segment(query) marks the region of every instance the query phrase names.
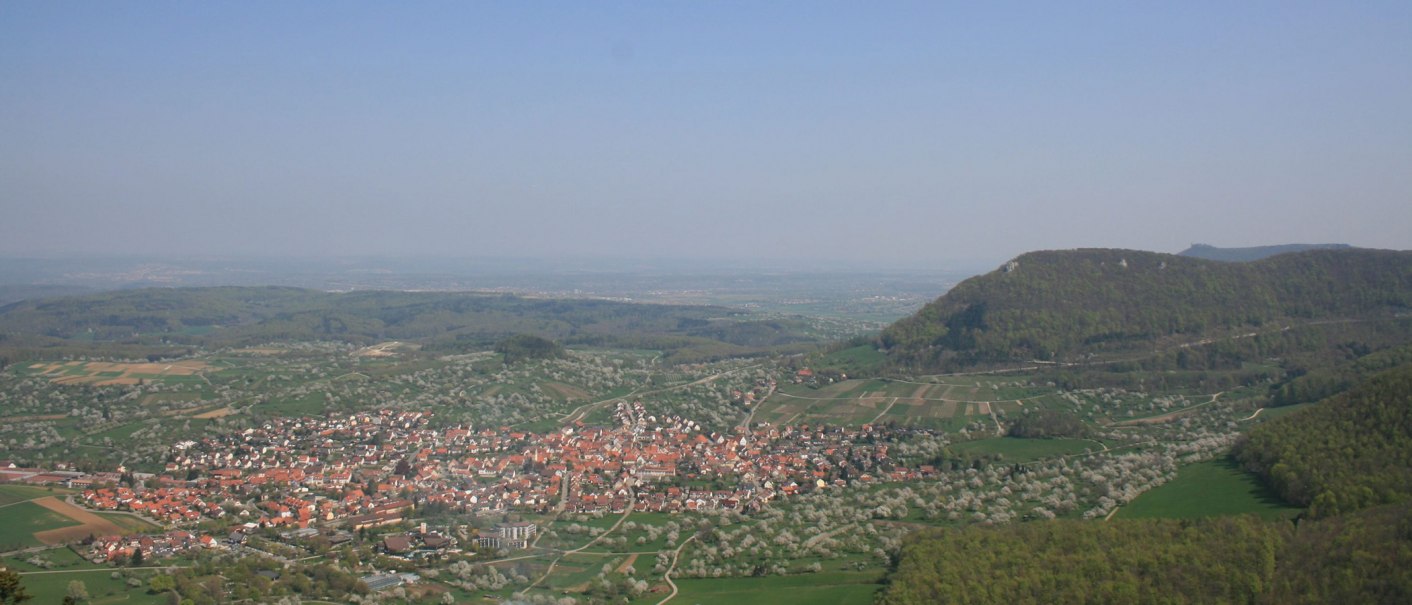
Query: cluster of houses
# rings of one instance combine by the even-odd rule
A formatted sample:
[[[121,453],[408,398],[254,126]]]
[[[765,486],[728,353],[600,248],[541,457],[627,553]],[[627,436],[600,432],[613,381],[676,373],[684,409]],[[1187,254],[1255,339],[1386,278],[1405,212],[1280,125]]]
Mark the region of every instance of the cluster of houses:
[[[540,435],[503,428],[431,427],[429,413],[385,410],[336,417],[272,419],[263,426],[176,444],[164,473],[130,485],[106,484],[86,490],[82,498],[96,510],[130,510],[176,526],[236,514],[235,521],[272,527],[342,526],[354,530],[404,521],[418,505],[439,505],[470,512],[528,511],[617,512],[628,510],[667,512],[721,509],[754,510],[778,498],[850,482],[913,480],[935,473],[928,467],[909,468],[895,463],[888,455],[891,442],[922,429],[759,426],[726,434],[706,431],[694,422],[672,415],[650,415],[641,403],[622,402],[616,407],[613,426],[591,427],[578,424]],[[521,539],[496,533],[476,539],[497,540],[496,548],[517,544]],[[728,489],[691,487],[714,484]]]
[[[90,545],[90,559],[98,563],[121,558],[130,559],[141,551],[144,557],[164,558],[196,548],[211,548],[219,546],[219,542],[210,535],[196,534],[182,530],[175,530],[163,534],[128,536],[97,537]]]

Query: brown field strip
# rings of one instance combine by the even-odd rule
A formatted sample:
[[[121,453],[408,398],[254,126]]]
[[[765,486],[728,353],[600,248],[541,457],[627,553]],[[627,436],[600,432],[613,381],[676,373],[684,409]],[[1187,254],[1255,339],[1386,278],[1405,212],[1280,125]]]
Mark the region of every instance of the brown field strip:
[[[929,393],[928,393],[933,387],[926,385],[919,385],[907,399],[918,400],[922,400],[926,398]]]
[[[38,369],[55,384],[88,384],[97,386],[114,385],[136,385],[143,376],[192,376],[210,368],[206,363],[198,361],[185,361],[168,364],[162,363],[73,362],[61,362],[35,363],[30,365],[30,369]],[[83,373],[70,374],[70,370],[79,370]],[[118,372],[117,376],[110,375]]]
[[[35,539],[50,545],[85,539],[88,535],[99,536],[122,535],[125,531],[116,524],[93,513],[51,496],[32,500],[32,502],[82,524],[77,526],[54,529],[34,533]]]
[[[638,554],[631,554],[615,569],[616,573],[625,574],[627,569],[633,566],[638,557]]]
[[[285,353],[285,349],[272,348],[266,347],[255,347],[251,348],[247,348],[235,349],[230,352],[238,354],[265,355],[279,355]]]
[[[198,414],[193,415],[192,418],[201,419],[211,419],[224,417],[235,413],[235,410],[228,406],[226,406]]]

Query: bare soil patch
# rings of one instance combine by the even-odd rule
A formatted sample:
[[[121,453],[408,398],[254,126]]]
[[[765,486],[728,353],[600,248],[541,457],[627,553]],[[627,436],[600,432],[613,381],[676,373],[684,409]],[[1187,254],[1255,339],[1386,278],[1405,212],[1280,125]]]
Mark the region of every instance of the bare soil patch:
[[[638,557],[638,554],[631,554],[625,561],[616,568],[616,573],[625,574],[627,570],[633,566]]]
[[[123,529],[109,520],[51,496],[32,500],[32,502],[72,519],[82,525],[37,532],[34,535],[36,539],[46,544],[56,544],[85,539],[88,535],[101,536],[120,535],[124,533]]]
[[[236,411],[228,406],[224,406],[219,408],[198,414],[193,415],[192,417],[198,419],[209,419],[220,418],[234,414]]]

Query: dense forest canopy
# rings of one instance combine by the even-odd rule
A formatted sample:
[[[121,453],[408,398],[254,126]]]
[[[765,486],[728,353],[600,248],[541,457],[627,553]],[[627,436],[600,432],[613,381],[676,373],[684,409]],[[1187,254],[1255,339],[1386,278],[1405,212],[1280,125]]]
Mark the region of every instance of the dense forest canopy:
[[[880,601],[888,605],[936,604],[1089,603],[1405,603],[1412,599],[1412,508],[1404,504],[1373,509],[1344,517],[1294,524],[1283,521],[1262,521],[1252,516],[1198,520],[1043,521],[994,528],[932,529],[915,533],[904,545],[898,567]]]
[[[1377,375],[1349,391],[1253,429],[1237,450],[1238,459],[1262,476],[1287,501],[1309,507],[1309,515],[1316,517],[1335,515],[1378,504],[1408,501],[1412,496],[1412,363]]]
[[[1316,250],[1280,255],[1249,263],[1230,263],[1132,250],[1088,249],[1028,253],[989,274],[967,280],[917,313],[886,328],[879,341],[895,368],[938,369],[987,363],[1043,361],[1079,361],[1189,347],[1273,335],[1305,326],[1390,320],[1412,308],[1412,253],[1358,249]]]
[[[566,353],[563,347],[551,340],[528,334],[517,334],[495,344],[494,351],[503,355],[504,361],[507,365],[529,360],[556,359],[565,357]]]
[[[1274,255],[1320,249],[1346,249],[1352,247],[1346,244],[1288,244],[1265,246],[1243,247],[1218,247],[1205,244],[1194,244],[1178,254],[1183,256],[1230,262],[1248,262],[1263,259]]]

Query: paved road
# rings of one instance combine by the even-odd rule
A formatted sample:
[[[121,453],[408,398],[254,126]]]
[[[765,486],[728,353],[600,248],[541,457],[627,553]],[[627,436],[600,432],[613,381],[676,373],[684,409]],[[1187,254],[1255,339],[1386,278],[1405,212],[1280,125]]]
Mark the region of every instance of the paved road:
[[[752,406],[749,414],[741,423],[737,425],[740,428],[748,429],[756,413],[769,397],[776,393],[776,387],[770,387],[765,396],[761,398]]]

